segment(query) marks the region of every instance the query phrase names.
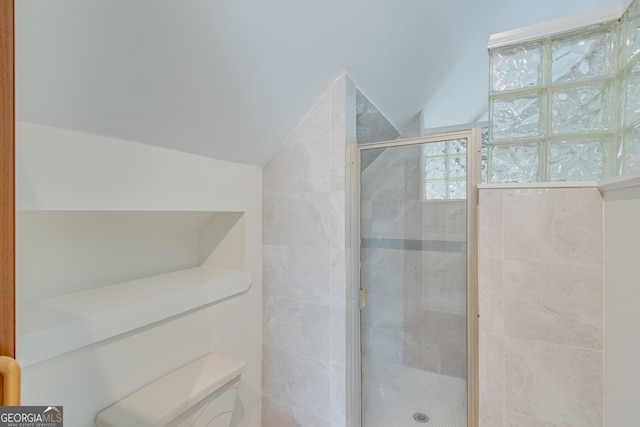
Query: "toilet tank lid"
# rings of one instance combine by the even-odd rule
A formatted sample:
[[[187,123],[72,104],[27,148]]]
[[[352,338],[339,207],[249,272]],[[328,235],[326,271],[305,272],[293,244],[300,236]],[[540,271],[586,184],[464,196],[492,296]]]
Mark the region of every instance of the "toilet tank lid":
[[[242,374],[246,368],[246,362],[216,353],[211,353],[159,378],[109,407],[99,413],[96,418],[96,427],[122,427],[163,426],[212,393]]]

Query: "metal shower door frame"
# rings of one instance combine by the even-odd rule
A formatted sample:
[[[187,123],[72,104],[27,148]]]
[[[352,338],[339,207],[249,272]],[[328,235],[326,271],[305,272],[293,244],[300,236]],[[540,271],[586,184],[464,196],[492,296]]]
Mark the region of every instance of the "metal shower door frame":
[[[467,197],[466,201],[467,219],[467,337],[467,427],[477,427],[479,422],[478,409],[479,390],[478,357],[478,323],[479,323],[477,282],[478,278],[477,224],[478,184],[481,180],[481,128],[474,128],[469,130],[443,133],[408,139],[353,145],[350,151],[350,199],[351,257],[351,284],[348,296],[348,313],[350,321],[347,331],[347,367],[350,380],[347,384],[347,425],[351,427],[366,427],[362,425],[361,356],[360,311],[362,306],[360,277],[361,263],[360,256],[361,234],[361,154],[362,150],[396,147],[459,139],[467,139]]]

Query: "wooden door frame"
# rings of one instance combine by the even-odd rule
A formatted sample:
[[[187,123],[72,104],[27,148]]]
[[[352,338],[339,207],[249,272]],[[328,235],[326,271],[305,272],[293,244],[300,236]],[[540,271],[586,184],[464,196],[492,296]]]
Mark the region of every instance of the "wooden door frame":
[[[14,0],[0,0],[0,177],[0,355],[15,357],[15,82],[14,49]]]

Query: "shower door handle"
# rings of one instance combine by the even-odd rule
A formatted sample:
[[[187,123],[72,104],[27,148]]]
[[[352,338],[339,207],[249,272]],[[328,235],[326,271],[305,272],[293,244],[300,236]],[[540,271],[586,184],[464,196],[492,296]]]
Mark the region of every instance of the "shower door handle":
[[[3,406],[20,406],[20,368],[16,360],[7,356],[0,356],[0,375],[2,382],[2,398],[0,404]]]
[[[364,309],[366,306],[366,288],[362,288],[360,289],[361,297],[361,309]]]

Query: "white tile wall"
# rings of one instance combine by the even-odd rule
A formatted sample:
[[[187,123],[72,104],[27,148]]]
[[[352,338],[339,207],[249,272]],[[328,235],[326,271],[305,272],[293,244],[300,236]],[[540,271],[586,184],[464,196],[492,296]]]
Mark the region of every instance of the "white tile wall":
[[[599,265],[578,265],[537,263],[518,261],[504,261],[504,281],[508,284],[504,289],[504,303],[505,335],[593,349],[602,351],[603,305],[603,268]]]
[[[347,144],[355,141],[355,88],[346,75],[342,75],[321,98],[263,170],[263,402],[262,427],[316,426],[341,427],[346,426],[346,338],[347,286],[349,278],[349,258],[347,158]]]
[[[480,394],[480,427],[545,427],[549,426],[584,427],[603,426],[603,202],[597,188],[554,189],[484,189],[480,190],[479,221]]]
[[[505,410],[559,426],[599,427],[603,425],[602,398],[602,373],[603,353],[599,351],[534,340],[509,337],[505,338]]]

